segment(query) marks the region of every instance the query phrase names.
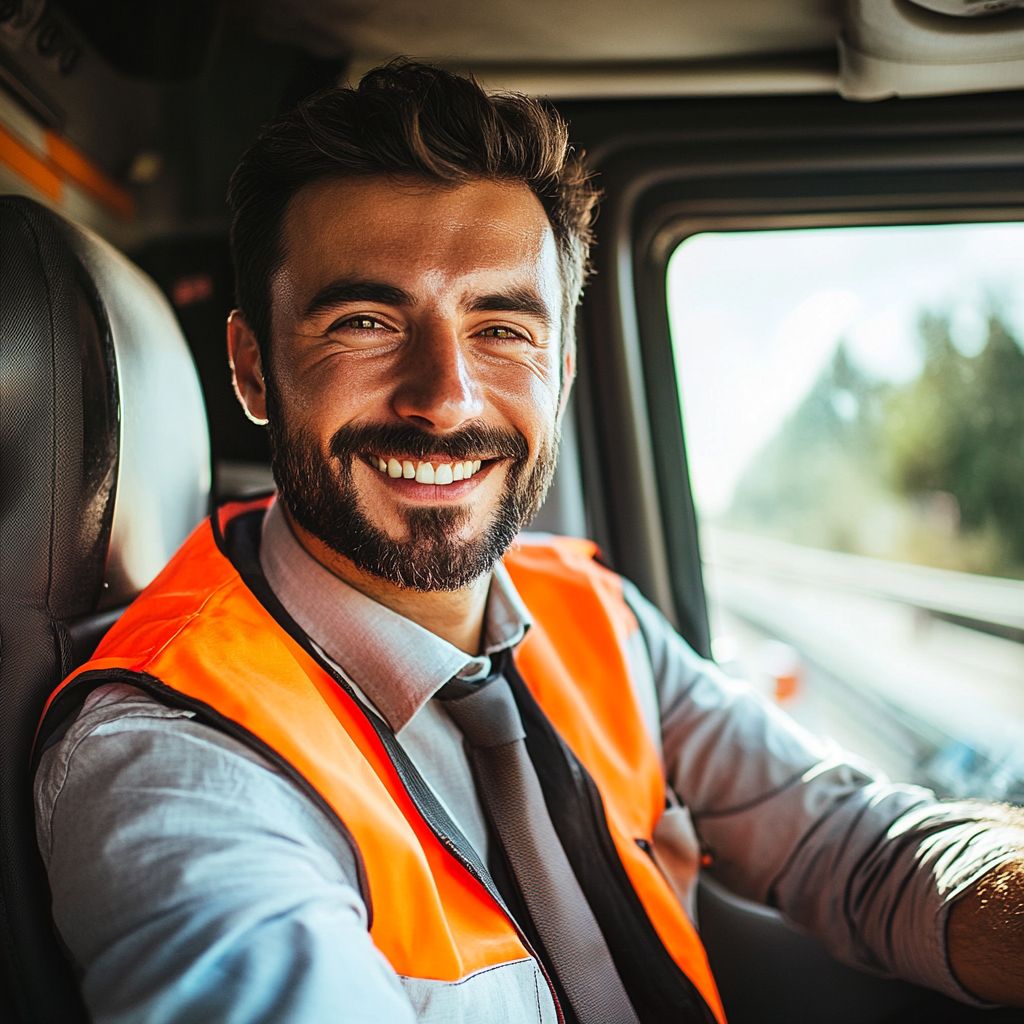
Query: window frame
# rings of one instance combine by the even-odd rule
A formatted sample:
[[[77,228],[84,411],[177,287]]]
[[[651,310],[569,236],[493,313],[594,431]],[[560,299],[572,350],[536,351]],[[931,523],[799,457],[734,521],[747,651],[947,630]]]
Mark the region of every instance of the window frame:
[[[710,657],[710,635],[695,510],[690,485],[666,290],[668,260],[682,240],[699,231],[1011,220],[1024,220],[1024,92],[858,105],[830,96],[562,104],[578,148],[589,150],[605,194],[594,253],[594,275],[580,314],[579,441],[589,529],[613,567],[634,581],[700,654]]]

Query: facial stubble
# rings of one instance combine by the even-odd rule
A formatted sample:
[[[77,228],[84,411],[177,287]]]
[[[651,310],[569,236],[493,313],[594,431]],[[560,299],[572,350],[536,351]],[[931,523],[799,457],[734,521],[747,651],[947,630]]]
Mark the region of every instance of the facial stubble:
[[[343,427],[332,436],[327,453],[310,432],[288,426],[278,409],[268,409],[272,465],[280,496],[297,523],[331,549],[354,563],[360,570],[401,587],[421,591],[457,591],[489,572],[540,508],[553,476],[558,448],[556,434],[539,443],[531,466],[527,441],[519,434],[475,425],[440,437],[408,425]],[[368,454],[426,458],[443,456],[455,461],[500,459],[507,465],[501,496],[477,536],[466,539],[459,537],[474,512],[469,505],[410,506],[403,512],[408,538],[398,542],[374,524],[361,503],[354,479],[354,462]]]

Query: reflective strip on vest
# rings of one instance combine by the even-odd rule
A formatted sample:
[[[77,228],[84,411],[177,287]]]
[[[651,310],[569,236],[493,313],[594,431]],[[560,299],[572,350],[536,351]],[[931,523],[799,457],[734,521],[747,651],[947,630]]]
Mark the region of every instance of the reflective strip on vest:
[[[279,754],[318,792],[346,826],[361,855],[372,902],[371,938],[424,1010],[434,1000],[451,1015],[460,990],[468,997],[476,985],[432,985],[462,981],[489,969],[533,959],[513,923],[487,890],[437,838],[414,804],[376,732],[359,706],[265,609],[218,546],[209,520],[199,526],[169,563],[110,630],[91,660],[65,680],[47,705],[80,673],[117,669],[146,674],[238,724]],[[504,563],[535,622],[514,655],[517,668],[540,707],[592,777],[603,800],[609,831],[628,877],[666,950],[703,996],[721,1022],[725,1017],[700,939],[657,867],[635,840],[650,840],[664,806],[664,774],[629,678],[624,642],[638,628],[617,576],[594,562],[595,546],[589,541],[559,538],[523,539],[505,556]],[[221,524],[260,507],[261,503],[225,505],[217,515]],[[524,987],[521,963],[515,988]],[[546,1018],[538,999],[537,1020]]]

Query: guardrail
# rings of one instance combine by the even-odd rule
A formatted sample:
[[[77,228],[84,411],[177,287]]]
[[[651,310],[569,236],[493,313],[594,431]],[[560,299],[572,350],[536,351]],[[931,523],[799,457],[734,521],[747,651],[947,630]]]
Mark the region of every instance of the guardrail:
[[[810,548],[777,540],[710,527],[701,533],[704,560],[712,565],[817,584],[895,601],[923,610],[948,621],[1024,643],[1024,581],[976,575]]]

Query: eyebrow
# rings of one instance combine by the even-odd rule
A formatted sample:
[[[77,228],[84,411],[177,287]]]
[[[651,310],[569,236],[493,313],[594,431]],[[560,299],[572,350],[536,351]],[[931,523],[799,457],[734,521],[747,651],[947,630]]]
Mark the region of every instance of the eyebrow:
[[[333,282],[318,291],[306,306],[304,317],[312,317],[344,303],[367,301],[407,308],[416,304],[415,299],[407,292],[396,286],[369,280],[342,280]],[[475,297],[466,304],[469,312],[515,312],[533,315],[549,326],[553,320],[547,306],[539,296],[527,289],[513,288],[507,291]]]
[[[415,301],[411,295],[398,287],[384,283],[367,280],[343,280],[333,282],[318,291],[306,306],[303,316],[311,317],[342,304],[352,302],[368,301],[403,307],[415,305]]]
[[[525,313],[535,316],[550,327],[552,317],[548,307],[538,295],[525,289],[514,288],[504,292],[476,297],[467,304],[470,312],[508,312]]]

